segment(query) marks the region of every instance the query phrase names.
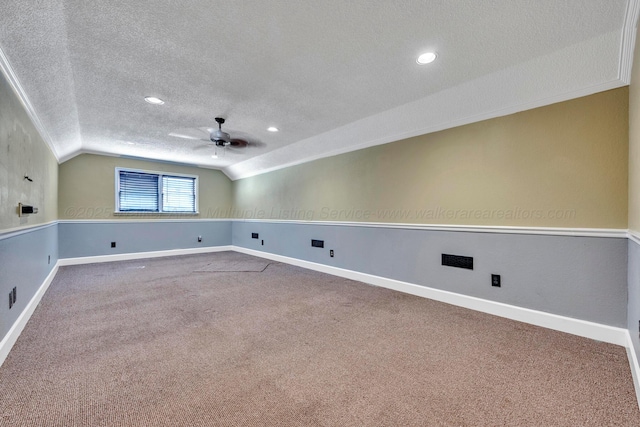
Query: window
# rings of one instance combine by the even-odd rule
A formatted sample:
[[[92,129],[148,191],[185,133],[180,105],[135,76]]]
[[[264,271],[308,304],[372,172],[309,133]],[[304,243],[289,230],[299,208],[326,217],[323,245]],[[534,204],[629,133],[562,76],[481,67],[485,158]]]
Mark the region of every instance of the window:
[[[116,168],[116,212],[127,213],[197,213],[197,176],[153,172]]]

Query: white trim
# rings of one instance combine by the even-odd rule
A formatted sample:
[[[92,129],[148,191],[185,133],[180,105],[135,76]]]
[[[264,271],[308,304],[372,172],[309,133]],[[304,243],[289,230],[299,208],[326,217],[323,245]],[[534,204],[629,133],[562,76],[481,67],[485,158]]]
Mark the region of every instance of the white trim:
[[[627,235],[628,239],[639,245],[640,245],[640,234],[637,232],[633,230],[628,230]]]
[[[637,353],[630,334],[627,329],[627,342],[626,346],[629,363],[634,384],[634,386],[639,407],[640,409],[640,365],[637,357]]]
[[[627,6],[624,23],[622,31],[622,38],[620,52],[619,75],[619,79],[626,84],[630,84],[633,63],[637,29],[636,28],[640,11],[640,0],[629,0]]]
[[[135,219],[130,218],[126,219],[104,219],[99,220],[87,219],[63,219],[40,224],[14,228],[0,231],[0,240],[39,230],[58,224],[110,224],[156,222],[247,222],[292,224],[351,227],[389,228],[398,229],[463,232],[484,233],[543,235],[560,236],[589,237],[622,238],[629,238],[640,245],[640,234],[631,230],[619,229],[528,227],[506,226],[474,226],[447,224],[424,224],[390,223],[352,222],[312,221],[290,220],[262,219],[205,218],[145,218]],[[143,216],[139,214],[134,216]]]
[[[628,83],[619,79],[614,79],[597,84],[539,99],[529,101],[510,106],[455,119],[451,121],[423,127],[415,130],[390,134],[374,140],[369,140],[356,145],[346,145],[341,148],[311,155],[291,161],[269,167],[260,166],[267,163],[258,156],[240,163],[236,163],[222,168],[222,172],[233,181],[248,178],[334,156],[423,135],[458,127],[465,125],[513,114],[520,112],[579,98],[618,88],[628,85]],[[373,117],[380,117],[379,121],[383,123],[393,121],[391,112],[401,107],[406,107],[408,103],[399,107],[368,117],[362,120],[369,120]],[[246,162],[251,162],[251,166],[243,171],[240,165]]]
[[[61,266],[131,260],[149,258],[228,251],[235,251],[305,268],[402,292],[515,320],[596,340],[627,347],[631,344],[628,329],[620,328],[530,309],[437,289],[326,265],[232,245],[213,247],[181,249],[158,251],[60,259],[55,267]]]
[[[199,215],[199,175],[154,171],[117,166],[115,169],[115,215],[134,215],[138,214],[179,215]],[[121,172],[129,172],[147,175],[152,175],[157,177],[157,181],[158,187],[157,192],[158,212],[138,211],[120,211],[120,188]],[[163,177],[172,177],[192,179],[194,183],[194,212],[188,211],[172,212],[164,210],[163,199]]]
[[[219,247],[195,248],[159,251],[100,256],[75,258],[59,259],[42,284],[0,343],[0,366],[2,365],[42,298],[52,282],[60,266],[74,265],[118,261],[161,257],[226,251],[233,250],[231,246],[217,246]]]
[[[140,211],[114,211],[113,213],[114,217],[139,216],[179,216],[190,217],[197,216],[201,215],[199,211],[191,212],[174,212],[162,211],[158,212]]]
[[[0,343],[0,366],[2,365],[36,308],[58,271],[59,263],[57,263],[47,276],[40,287],[5,336]]]
[[[59,164],[60,162],[60,156],[56,149],[51,137],[44,127],[30,101],[25,91],[13,69],[7,57],[0,47],[0,69],[6,77],[9,84],[22,104],[28,117],[29,117],[34,126],[51,151]]]
[[[162,257],[196,254],[219,252],[233,250],[233,246],[216,246],[200,248],[194,248],[178,249],[157,251],[119,254],[109,255],[68,258],[59,259],[58,265],[63,266],[110,262]]]
[[[33,225],[26,226],[13,228],[0,231],[0,240],[14,237],[32,232],[52,226],[58,224],[58,221],[50,221],[50,222]]]
[[[629,330],[520,307],[436,289],[354,271],[255,250],[231,245],[214,247],[181,249],[76,258],[59,259],[36,293],[6,335],[0,342],[0,367],[4,361],[57,273],[60,266],[119,261],[170,256],[229,251],[234,251],[264,258],[382,287],[494,315],[592,339],[626,347],[638,403],[640,408],[640,368]]]
[[[445,231],[454,232],[485,233],[512,234],[561,236],[615,238],[626,238],[630,237],[628,230],[624,229],[575,228],[531,227],[507,226],[483,226],[444,224],[381,223],[367,222],[310,221],[298,220],[256,219],[212,218],[143,218],[136,219],[101,219],[97,220],[89,219],[66,219],[58,220],[57,223],[64,224],[108,224],[154,222],[240,222],[312,225],[327,226],[385,228],[413,230]],[[140,214],[132,214],[132,216],[144,216]]]
[[[626,229],[571,228],[533,227],[503,226],[475,226],[444,224],[420,224],[398,223],[350,222],[314,221],[290,220],[261,219],[231,219],[235,222],[254,222],[332,226],[360,227],[391,228],[414,230],[449,231],[460,232],[487,233],[544,235],[561,236],[590,237],[627,238],[628,234]]]
[[[63,224],[108,224],[131,223],[156,222],[188,222],[186,223],[195,222],[230,222],[234,219],[222,218],[223,219],[215,218],[161,218],[121,219],[102,219],[98,220],[88,219],[68,219],[58,220],[58,223]],[[138,216],[143,217],[146,215],[138,214],[129,214],[132,216]],[[156,214],[149,214],[149,216],[153,216]]]
[[[240,247],[233,246],[232,250],[317,271],[390,289],[482,312],[567,333],[622,346],[628,346],[627,330],[625,329],[567,317],[478,298],[386,278],[288,257]]]

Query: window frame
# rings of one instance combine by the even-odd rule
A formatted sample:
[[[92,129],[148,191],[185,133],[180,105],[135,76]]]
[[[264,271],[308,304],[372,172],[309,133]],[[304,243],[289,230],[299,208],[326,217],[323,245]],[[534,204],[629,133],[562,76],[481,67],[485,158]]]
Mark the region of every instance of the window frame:
[[[195,175],[171,172],[155,171],[139,169],[123,167],[115,167],[115,210],[114,214],[119,215],[199,215],[199,176]],[[158,207],[158,211],[120,211],[120,172],[129,172],[153,175],[158,179],[158,191],[157,195]],[[194,180],[194,207],[195,211],[163,211],[163,188],[162,177],[169,177],[188,178]]]

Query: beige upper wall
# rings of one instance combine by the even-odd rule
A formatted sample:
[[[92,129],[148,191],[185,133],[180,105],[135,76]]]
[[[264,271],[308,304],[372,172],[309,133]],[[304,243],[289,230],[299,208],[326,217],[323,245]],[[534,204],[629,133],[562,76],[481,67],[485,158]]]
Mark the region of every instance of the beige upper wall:
[[[4,230],[35,225],[52,221],[57,219],[57,202],[58,165],[55,157],[35,128],[20,101],[11,88],[4,75],[0,71],[0,230]],[[18,217],[18,202],[38,208],[38,214]],[[32,181],[24,179],[25,173]]]
[[[640,231],[640,118],[639,57],[636,53],[630,90],[623,88],[541,108],[296,166],[232,183],[219,171],[167,164],[85,154],[58,166],[52,153],[40,137],[2,75],[0,84],[0,230],[64,219],[90,219],[131,218],[115,215],[114,172],[116,166],[200,175],[200,218],[228,217],[232,201],[236,217],[440,224],[620,228],[629,228]],[[39,214],[21,218],[17,216],[17,202],[29,203],[39,208]],[[34,180],[30,182],[23,179],[25,172]]]
[[[629,229],[640,233],[640,34],[637,34],[631,81],[629,92],[629,178],[628,183],[629,187],[628,202],[629,200],[628,225]]]
[[[121,167],[151,171],[197,175],[199,183],[199,215],[157,215],[143,214],[143,219],[160,218],[225,218],[229,216],[231,201],[231,182],[221,171],[172,164],[89,154],[83,154],[61,164],[59,170],[59,219],[124,219],[141,218],[140,214],[115,214],[115,167]]]
[[[233,182],[235,216],[257,218],[440,224],[553,227],[627,228],[628,130],[628,88],[622,88],[524,112],[328,158]]]

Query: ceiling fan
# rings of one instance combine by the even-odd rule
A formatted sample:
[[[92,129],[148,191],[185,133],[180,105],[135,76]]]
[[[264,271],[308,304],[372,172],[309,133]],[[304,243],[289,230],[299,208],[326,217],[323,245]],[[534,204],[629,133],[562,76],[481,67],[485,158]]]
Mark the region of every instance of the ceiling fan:
[[[245,148],[249,146],[258,146],[263,145],[256,141],[249,142],[248,140],[239,138],[232,138],[229,133],[222,131],[222,126],[225,122],[225,119],[220,117],[216,117],[215,120],[218,124],[218,129],[212,128],[193,128],[201,135],[197,136],[190,134],[192,129],[187,130],[187,132],[173,132],[168,135],[185,139],[200,140],[214,143],[216,147],[227,148]],[[208,138],[203,137],[206,132],[208,134]]]

